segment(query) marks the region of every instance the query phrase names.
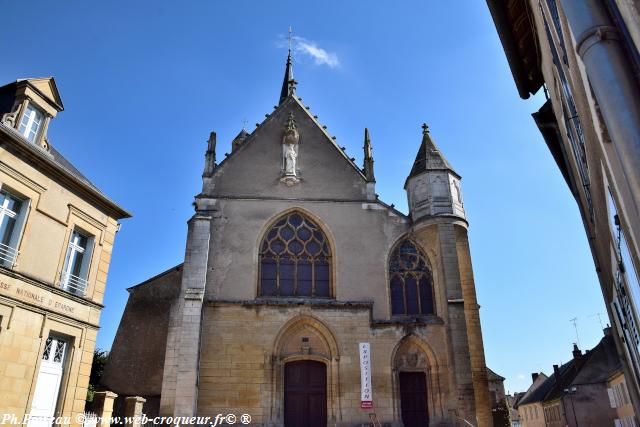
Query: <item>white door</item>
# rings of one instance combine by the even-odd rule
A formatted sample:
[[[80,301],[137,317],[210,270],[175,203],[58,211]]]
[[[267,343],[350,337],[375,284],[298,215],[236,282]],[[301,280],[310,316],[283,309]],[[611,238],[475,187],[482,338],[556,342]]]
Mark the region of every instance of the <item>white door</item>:
[[[62,339],[50,336],[46,341],[33,399],[28,427],[50,427],[52,423],[57,404],[64,367],[65,358],[67,347],[67,343]]]

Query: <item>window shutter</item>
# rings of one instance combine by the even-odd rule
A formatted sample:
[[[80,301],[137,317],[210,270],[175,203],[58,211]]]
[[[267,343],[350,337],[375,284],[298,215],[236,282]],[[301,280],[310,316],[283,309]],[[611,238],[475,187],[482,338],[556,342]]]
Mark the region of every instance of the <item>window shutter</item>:
[[[88,236],[87,243],[82,261],[83,261],[81,268],[80,277],[83,279],[88,280],[88,277],[91,263],[92,253],[93,252],[95,239],[94,236]]]
[[[610,403],[611,408],[615,408],[617,407],[616,404],[614,394],[612,389],[611,388],[607,388],[607,392],[609,397]],[[618,420],[617,420],[618,422],[620,421]],[[616,425],[618,425],[617,423]]]
[[[29,211],[30,203],[30,199],[23,199],[20,209],[16,218],[16,222],[14,226],[13,234],[10,241],[9,245],[17,251],[22,237],[26,220],[27,215]]]

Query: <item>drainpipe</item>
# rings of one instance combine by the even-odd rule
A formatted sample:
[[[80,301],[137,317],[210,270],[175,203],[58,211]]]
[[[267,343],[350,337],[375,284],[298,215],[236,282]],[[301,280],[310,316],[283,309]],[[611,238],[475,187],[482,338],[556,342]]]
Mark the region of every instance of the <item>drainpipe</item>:
[[[561,0],[562,6],[576,41],[576,49],[585,65],[585,69],[619,159],[635,205],[636,212],[640,214],[640,92],[637,81],[634,77],[631,65],[626,58],[619,30],[613,23],[606,9],[605,2],[601,0]]]

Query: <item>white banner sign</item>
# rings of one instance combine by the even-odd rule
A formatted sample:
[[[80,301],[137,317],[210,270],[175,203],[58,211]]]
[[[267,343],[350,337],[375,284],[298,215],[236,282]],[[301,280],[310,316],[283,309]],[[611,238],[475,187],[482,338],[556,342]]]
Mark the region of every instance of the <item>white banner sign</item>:
[[[360,364],[361,374],[361,408],[366,409],[373,408],[371,377],[371,362],[370,343],[359,343]]]

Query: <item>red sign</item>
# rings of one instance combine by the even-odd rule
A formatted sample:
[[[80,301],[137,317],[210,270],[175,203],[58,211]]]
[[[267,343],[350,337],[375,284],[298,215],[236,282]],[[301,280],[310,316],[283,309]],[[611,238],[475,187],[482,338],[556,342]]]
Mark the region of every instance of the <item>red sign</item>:
[[[364,409],[369,409],[373,408],[373,402],[371,401],[361,401],[361,408]]]

